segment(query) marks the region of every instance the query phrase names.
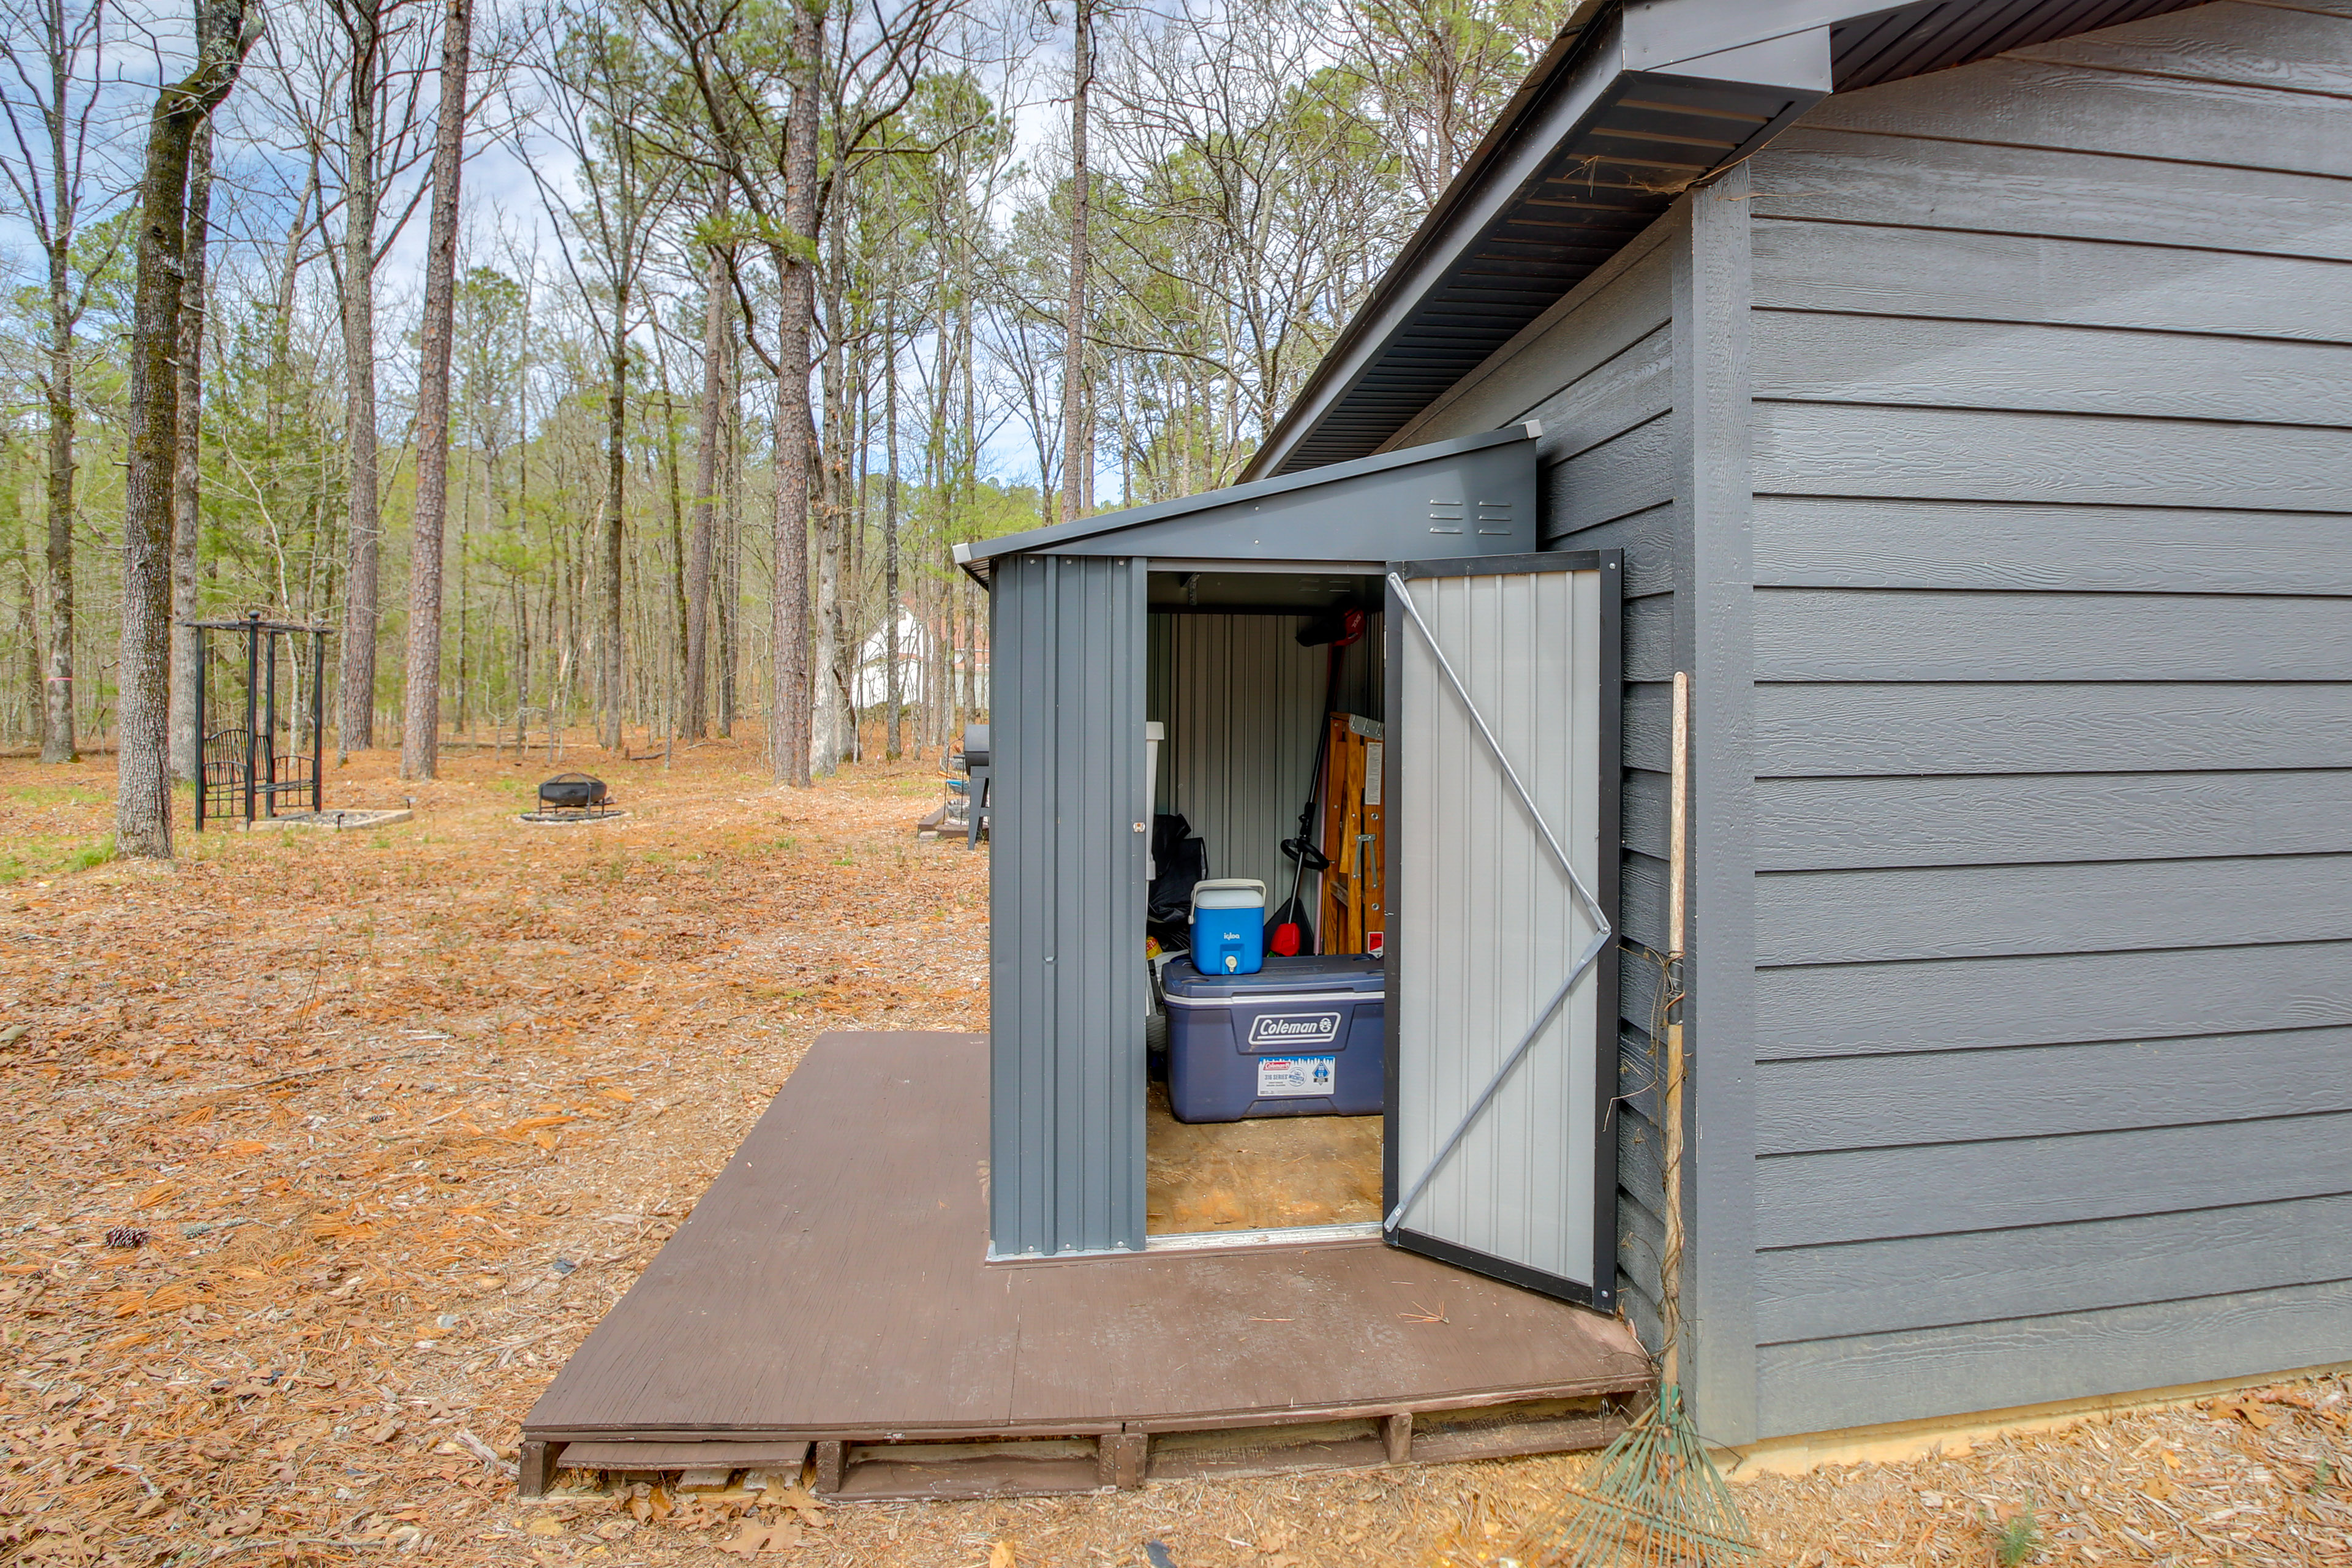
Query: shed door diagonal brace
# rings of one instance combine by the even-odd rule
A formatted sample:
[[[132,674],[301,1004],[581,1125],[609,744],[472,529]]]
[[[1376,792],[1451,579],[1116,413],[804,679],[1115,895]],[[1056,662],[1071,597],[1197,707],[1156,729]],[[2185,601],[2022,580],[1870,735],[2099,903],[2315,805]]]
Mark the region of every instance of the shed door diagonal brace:
[[[1438,637],[1424,618],[1403,577],[1392,572],[1386,577],[1391,601],[1402,605],[1461,704],[1596,930],[1563,980],[1458,1121],[1383,1221],[1383,1230],[1392,1237],[1406,1214],[1455,1152],[1609,943],[1613,928],[1604,910],[1577,871],[1560,840],[1527,788],[1496,735],[1454,668]]]

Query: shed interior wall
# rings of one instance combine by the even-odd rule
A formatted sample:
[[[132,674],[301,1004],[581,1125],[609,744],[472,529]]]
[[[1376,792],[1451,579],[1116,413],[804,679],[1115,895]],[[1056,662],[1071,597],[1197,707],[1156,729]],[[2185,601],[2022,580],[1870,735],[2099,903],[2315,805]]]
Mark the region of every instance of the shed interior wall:
[[[1183,815],[1205,844],[1211,878],[1254,878],[1267,884],[1270,907],[1289,894],[1293,872],[1278,846],[1297,832],[1300,807],[1315,783],[1314,763],[1328,692],[1328,650],[1300,646],[1296,636],[1310,616],[1270,612],[1155,612],[1149,618],[1146,715],[1167,730],[1159,755],[1156,811]],[[1342,651],[1338,710],[1377,719],[1381,713],[1380,621],[1375,612],[1362,640]],[[1304,889],[1312,908],[1317,880],[1310,875]]]
[[[1535,418],[1543,426],[1538,447],[1543,550],[1624,550],[1622,767],[1621,854],[1620,1102],[1612,1121],[1618,1140],[1618,1300],[1646,1346],[1660,1348],[1659,1285],[1664,1205],[1656,1087],[1663,1068],[1654,1011],[1661,995],[1658,967],[1643,951],[1666,948],[1667,779],[1677,581],[1688,560],[1687,523],[1679,502],[1679,450],[1687,439],[1674,403],[1674,274],[1677,253],[1689,238],[1688,206],[1681,203],[1395,437],[1391,447],[1438,440]]]
[[[2352,6],[2205,5],[1830,100],[1751,163],[1756,801],[1757,1398],[1763,1434],[1801,1432],[2274,1370],[2352,1357]]]

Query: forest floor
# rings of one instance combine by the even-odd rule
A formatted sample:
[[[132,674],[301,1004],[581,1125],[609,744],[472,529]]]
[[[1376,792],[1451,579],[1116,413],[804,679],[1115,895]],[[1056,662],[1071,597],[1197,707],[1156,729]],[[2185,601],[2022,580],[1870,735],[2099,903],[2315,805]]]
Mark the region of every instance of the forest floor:
[[[565,1358],[654,1255],[822,1029],[985,1026],[985,858],[911,830],[940,793],[934,765],[867,766],[807,793],[769,784],[751,747],[713,742],[661,761],[615,763],[578,746],[568,762],[611,778],[628,817],[591,827],[530,828],[514,820],[550,763],[456,749],[437,783],[404,786],[381,752],[330,773],[331,805],[416,805],[414,821],[372,832],[185,835],[176,868],[107,862],[111,764],[0,763],[0,1563],[722,1563],[763,1537],[777,1561],[812,1564],[1142,1565],[1150,1542],[1181,1568],[1496,1561],[1581,1461],[1556,1458],[1153,1486],[1134,1493],[996,1503],[827,1506],[797,1490],[762,1510],[664,1495],[515,1498],[511,1462],[520,1418]],[[2006,1531],[2021,1562],[2349,1564],[2346,1383],[2317,1380],[1979,1446],[1972,1454],[1756,1479],[1738,1491],[1775,1563],[1989,1563]],[[146,1232],[143,1246],[108,1247],[116,1226]]]

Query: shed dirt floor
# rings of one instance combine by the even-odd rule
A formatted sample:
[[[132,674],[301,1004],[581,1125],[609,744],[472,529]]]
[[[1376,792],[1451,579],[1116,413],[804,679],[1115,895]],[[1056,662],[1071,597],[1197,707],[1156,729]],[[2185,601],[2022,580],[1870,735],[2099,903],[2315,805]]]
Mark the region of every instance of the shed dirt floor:
[[[1164,1084],[1150,1084],[1146,1114],[1146,1232],[1159,1235],[1370,1223],[1380,1219],[1382,1187],[1382,1119],[1377,1116],[1263,1118],[1232,1122],[1187,1124],[1174,1120]]]
[[[667,770],[575,747],[563,763],[610,778],[628,817],[557,833],[514,821],[551,763],[453,750],[440,783],[402,785],[381,752],[330,773],[330,805],[394,807],[414,794],[415,819],[377,832],[208,836],[169,870],[104,862],[113,789],[107,758],[59,769],[0,760],[0,1563],[724,1563],[880,1564],[1140,1566],[1152,1542],[1180,1568],[1495,1561],[1584,1460],[1553,1458],[1151,1486],[1132,1493],[1006,1502],[826,1506],[794,1488],[766,1502],[651,1489],[516,1500],[510,1460],[521,1415],[676,1226],[819,1030],[984,1027],[985,858],[910,831],[939,794],[928,766],[865,767],[807,793],[765,782],[755,741],[693,748]],[[2347,1387],[2326,1380],[1983,1446],[1969,1455],[1751,1482],[1739,1493],[1775,1563],[1989,1564],[2004,1521],[2032,1520],[2032,1562],[2347,1564]],[[107,1247],[110,1228],[146,1233],[143,1246]]]

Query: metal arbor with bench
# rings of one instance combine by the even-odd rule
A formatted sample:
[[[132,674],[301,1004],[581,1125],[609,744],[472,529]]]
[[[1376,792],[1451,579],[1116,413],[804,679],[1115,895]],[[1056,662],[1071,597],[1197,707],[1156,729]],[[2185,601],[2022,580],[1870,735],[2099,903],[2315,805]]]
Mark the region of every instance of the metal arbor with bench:
[[[201,764],[194,805],[194,828],[200,832],[214,818],[240,817],[247,824],[278,817],[282,796],[311,815],[322,811],[322,763],[324,720],[324,647],[331,627],[265,620],[257,610],[238,620],[184,623],[195,633],[194,738]],[[241,716],[232,701],[215,723],[214,702],[238,674],[234,658],[217,653],[208,634],[235,633],[243,638]],[[292,701],[280,720],[280,663],[294,689]],[[299,638],[310,637],[307,662]]]

